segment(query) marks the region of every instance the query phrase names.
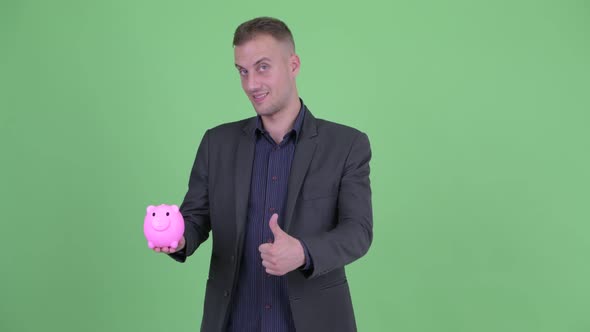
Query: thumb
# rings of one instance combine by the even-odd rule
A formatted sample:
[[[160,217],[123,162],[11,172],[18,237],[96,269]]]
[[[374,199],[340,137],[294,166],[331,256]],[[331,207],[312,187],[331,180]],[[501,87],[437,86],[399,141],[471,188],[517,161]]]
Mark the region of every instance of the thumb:
[[[280,227],[278,224],[278,213],[277,215],[276,213],[272,215],[270,220],[269,223],[270,228],[274,236],[275,240],[275,241],[286,234]]]

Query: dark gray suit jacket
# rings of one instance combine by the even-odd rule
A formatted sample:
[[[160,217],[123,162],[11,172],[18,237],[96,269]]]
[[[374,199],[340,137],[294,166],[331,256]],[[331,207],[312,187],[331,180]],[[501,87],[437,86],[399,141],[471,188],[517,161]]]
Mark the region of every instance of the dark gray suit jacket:
[[[297,330],[303,332],[356,331],[356,324],[344,266],[364,255],[372,243],[372,211],[369,166],[371,151],[367,135],[353,128],[314,118],[308,109],[298,140],[290,174],[283,229],[290,235],[303,241],[307,245],[314,269],[305,273],[297,269],[287,274],[290,305]],[[207,283],[201,331],[223,331],[227,322],[229,306],[237,279],[242,251],[254,154],[256,117],[221,125],[206,132],[200,144],[190,176],[188,191],[180,208],[185,221],[186,249],[169,256],[182,263],[213,233],[211,261]]]

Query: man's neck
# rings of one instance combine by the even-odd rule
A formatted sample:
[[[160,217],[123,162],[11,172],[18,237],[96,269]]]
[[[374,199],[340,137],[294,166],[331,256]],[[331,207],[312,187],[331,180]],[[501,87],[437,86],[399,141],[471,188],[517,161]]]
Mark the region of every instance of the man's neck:
[[[299,98],[297,97],[295,101],[285,108],[279,111],[272,115],[268,116],[261,116],[261,118],[264,128],[270,135],[277,144],[278,144],[282,141],[284,136],[293,128],[294,124],[300,109],[301,109],[301,103]]]

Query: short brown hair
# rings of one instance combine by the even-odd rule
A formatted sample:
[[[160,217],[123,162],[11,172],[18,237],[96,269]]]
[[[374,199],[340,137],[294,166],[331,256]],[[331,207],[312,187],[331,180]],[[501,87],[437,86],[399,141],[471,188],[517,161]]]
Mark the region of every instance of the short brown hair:
[[[233,42],[233,46],[238,46],[251,40],[261,34],[267,34],[279,41],[286,41],[290,43],[295,51],[295,45],[291,32],[285,23],[278,19],[270,17],[258,17],[245,22],[239,25],[234,34]]]

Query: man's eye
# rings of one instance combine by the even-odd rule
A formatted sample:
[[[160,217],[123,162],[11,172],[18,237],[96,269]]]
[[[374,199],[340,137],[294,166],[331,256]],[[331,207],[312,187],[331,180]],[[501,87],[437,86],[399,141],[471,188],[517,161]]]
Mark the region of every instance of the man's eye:
[[[247,71],[245,69],[241,69],[240,71],[239,69],[239,73],[241,76],[245,76],[247,73]]]
[[[259,69],[261,71],[266,71],[269,67],[268,65],[264,65],[264,64],[260,66]]]

